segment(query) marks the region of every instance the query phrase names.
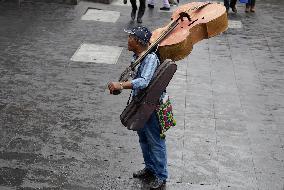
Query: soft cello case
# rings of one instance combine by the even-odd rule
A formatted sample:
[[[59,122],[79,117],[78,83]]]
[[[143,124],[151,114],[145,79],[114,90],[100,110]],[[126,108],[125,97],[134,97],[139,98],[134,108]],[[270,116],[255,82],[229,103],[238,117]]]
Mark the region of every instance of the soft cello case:
[[[129,104],[125,108],[120,116],[121,121],[124,126],[131,130],[138,130],[144,127],[144,125],[148,120],[153,112],[158,107],[161,94],[165,91],[168,85],[177,69],[177,65],[173,62],[169,60],[165,60],[156,70],[154,74],[153,78],[148,87],[144,90],[137,96],[133,98]]]

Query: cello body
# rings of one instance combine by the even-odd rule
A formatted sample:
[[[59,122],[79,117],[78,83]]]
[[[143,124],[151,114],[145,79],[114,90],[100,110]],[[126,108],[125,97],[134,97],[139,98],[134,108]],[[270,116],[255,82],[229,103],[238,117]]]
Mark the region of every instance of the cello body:
[[[171,18],[173,20],[178,19],[180,12],[187,12],[190,16],[191,20],[185,19],[179,21],[179,25],[159,44],[158,49],[160,55],[162,60],[169,59],[176,61],[180,60],[184,58],[189,55],[193,48],[193,45],[203,39],[207,39],[223,32],[227,30],[228,24],[226,9],[223,5],[216,3],[211,3],[199,9],[194,10],[190,11],[195,7],[201,7],[205,2],[193,2],[181,6],[174,12]],[[153,43],[168,26],[157,29],[153,31],[152,36],[150,42]]]

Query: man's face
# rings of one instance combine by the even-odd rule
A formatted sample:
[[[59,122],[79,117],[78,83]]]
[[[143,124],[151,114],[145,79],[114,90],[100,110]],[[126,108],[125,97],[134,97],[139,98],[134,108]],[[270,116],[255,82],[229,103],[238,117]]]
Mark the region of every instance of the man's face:
[[[129,35],[128,40],[128,50],[131,51],[135,51],[137,49],[138,45],[138,43],[133,35]]]

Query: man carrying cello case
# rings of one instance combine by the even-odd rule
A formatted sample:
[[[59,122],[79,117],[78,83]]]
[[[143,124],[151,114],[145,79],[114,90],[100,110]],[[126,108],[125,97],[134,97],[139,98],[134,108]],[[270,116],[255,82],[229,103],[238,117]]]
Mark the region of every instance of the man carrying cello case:
[[[170,61],[166,61],[161,64],[155,52],[149,52],[142,60],[137,70],[136,75],[131,81],[119,80],[124,82],[110,82],[108,86],[111,94],[115,94],[117,90],[128,89],[132,89],[132,99],[120,116],[122,124],[126,126],[129,129],[137,131],[142,152],[145,164],[145,168],[132,174],[134,178],[143,178],[154,177],[155,180],[150,184],[151,189],[159,189],[164,186],[165,186],[168,175],[167,164],[167,157],[165,139],[161,137],[161,132],[160,117],[156,114],[156,109],[159,108],[160,102],[166,95],[164,92],[168,84],[177,69],[177,65]],[[128,42],[128,50],[134,52],[134,59],[137,60],[148,49],[150,40],[152,33],[145,27],[140,26],[128,31],[129,35]],[[167,108],[171,108],[167,101],[165,112]]]

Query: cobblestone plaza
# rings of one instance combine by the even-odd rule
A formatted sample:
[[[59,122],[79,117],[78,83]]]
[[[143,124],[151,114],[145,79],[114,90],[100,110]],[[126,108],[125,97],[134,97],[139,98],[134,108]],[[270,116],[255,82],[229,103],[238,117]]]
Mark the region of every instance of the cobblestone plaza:
[[[118,118],[125,106],[130,92],[125,91],[119,96],[108,95],[107,83],[118,79],[120,74],[130,62],[132,54],[127,49],[127,34],[122,31],[138,24],[130,21],[131,3],[124,5],[122,0],[115,0],[110,4],[105,4],[80,1],[78,5],[24,1],[20,3],[0,0],[0,190],[29,189],[103,190],[116,189],[143,190],[148,188],[147,184],[132,177],[132,172],[143,168],[143,160],[136,133],[123,127]],[[244,13],[245,4],[237,4],[238,14],[228,12],[229,26],[227,31],[215,37],[203,40],[196,44],[188,57],[177,62],[178,69],[168,88],[168,92],[173,103],[177,126],[167,132],[169,178],[167,182],[167,190],[284,190],[284,52],[283,47],[284,21],[284,2],[280,0],[256,0],[256,13]],[[177,8],[172,6],[170,12],[159,10],[163,3],[158,1],[154,9],[147,9],[143,18],[143,24],[154,30],[167,24],[173,11]],[[180,1],[184,4],[192,1]]]

